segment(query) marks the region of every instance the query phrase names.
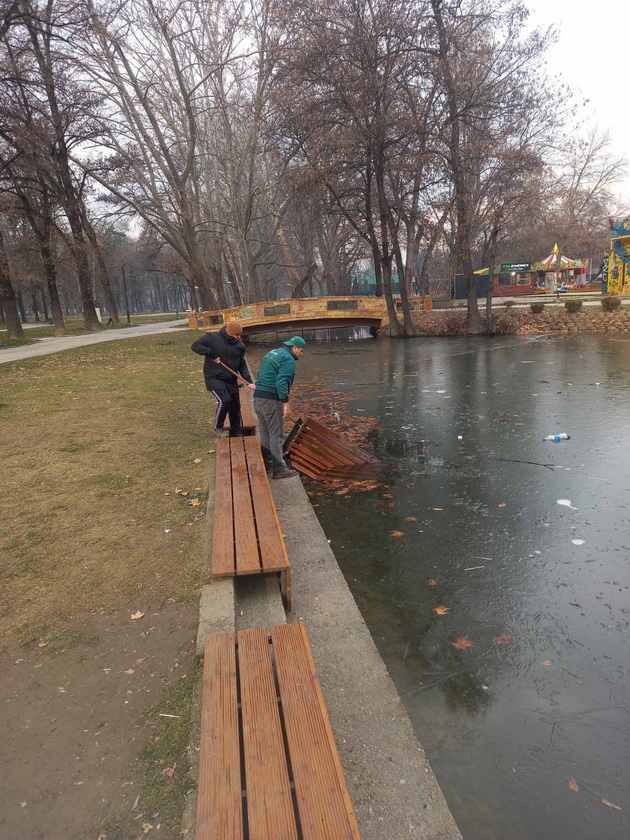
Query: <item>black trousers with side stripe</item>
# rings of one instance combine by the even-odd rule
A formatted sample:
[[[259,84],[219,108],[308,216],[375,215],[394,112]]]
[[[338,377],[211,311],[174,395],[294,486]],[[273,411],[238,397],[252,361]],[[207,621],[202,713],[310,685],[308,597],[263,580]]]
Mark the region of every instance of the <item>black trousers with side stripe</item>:
[[[206,384],[208,389],[215,397],[217,401],[217,408],[215,416],[214,425],[215,429],[223,429],[226,416],[229,416],[230,424],[230,434],[233,435],[242,431],[240,396],[237,382],[233,384],[220,379],[209,379]]]

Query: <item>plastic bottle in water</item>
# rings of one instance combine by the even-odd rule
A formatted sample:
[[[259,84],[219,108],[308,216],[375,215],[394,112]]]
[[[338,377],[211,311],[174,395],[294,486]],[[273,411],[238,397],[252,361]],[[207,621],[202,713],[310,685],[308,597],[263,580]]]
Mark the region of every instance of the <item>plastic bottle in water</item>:
[[[560,433],[556,434],[552,434],[547,436],[542,440],[546,441],[559,442],[563,440],[568,440],[572,438],[566,433]]]

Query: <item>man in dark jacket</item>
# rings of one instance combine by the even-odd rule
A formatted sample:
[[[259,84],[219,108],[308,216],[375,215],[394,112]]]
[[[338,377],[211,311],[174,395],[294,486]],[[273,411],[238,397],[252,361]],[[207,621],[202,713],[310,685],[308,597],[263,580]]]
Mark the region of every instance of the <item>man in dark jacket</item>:
[[[214,421],[215,435],[227,437],[228,433],[224,428],[225,417],[229,415],[230,425],[230,436],[239,436],[242,432],[242,427],[238,379],[218,363],[222,362],[240,375],[249,383],[248,388],[254,390],[249,371],[245,361],[245,346],[241,340],[242,328],[239,322],[233,321],[224,326],[218,333],[206,333],[192,344],[191,350],[205,357],[203,370],[206,387],[215,397],[218,403]]]
[[[295,375],[296,361],[301,356],[307,343],[301,336],[294,336],[281,347],[271,351],[263,358],[258,374],[254,395],[254,406],[258,421],[258,428],[263,457],[268,476],[279,479],[297,475],[296,471],[287,468],[283,455],[284,430],[283,419],[287,417],[289,412],[289,396]]]

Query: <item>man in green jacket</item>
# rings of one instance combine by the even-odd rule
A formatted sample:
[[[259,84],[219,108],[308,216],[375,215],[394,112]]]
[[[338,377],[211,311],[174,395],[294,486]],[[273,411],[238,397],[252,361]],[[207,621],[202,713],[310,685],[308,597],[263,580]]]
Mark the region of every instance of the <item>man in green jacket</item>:
[[[268,476],[277,479],[286,478],[297,475],[296,470],[288,469],[283,457],[284,430],[283,419],[289,415],[289,394],[295,377],[296,361],[301,356],[307,343],[301,336],[294,336],[277,349],[271,351],[263,358],[256,383],[254,394],[254,406],[258,421],[258,429],[263,457]]]

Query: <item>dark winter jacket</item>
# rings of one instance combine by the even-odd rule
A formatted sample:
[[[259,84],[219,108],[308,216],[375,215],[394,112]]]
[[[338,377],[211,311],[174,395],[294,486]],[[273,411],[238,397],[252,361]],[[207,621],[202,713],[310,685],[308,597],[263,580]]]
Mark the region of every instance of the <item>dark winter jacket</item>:
[[[206,333],[191,345],[191,350],[205,357],[204,364],[204,377],[207,389],[211,389],[212,380],[219,380],[231,385],[237,385],[237,378],[212,360],[217,357],[229,367],[240,374],[247,381],[251,383],[251,377],[245,359],[245,346],[240,339],[230,336],[224,327],[217,333]]]
[[[284,402],[288,402],[291,388],[295,376],[296,366],[296,357],[287,346],[282,346],[266,354],[261,363],[256,384],[255,398],[274,399]]]

